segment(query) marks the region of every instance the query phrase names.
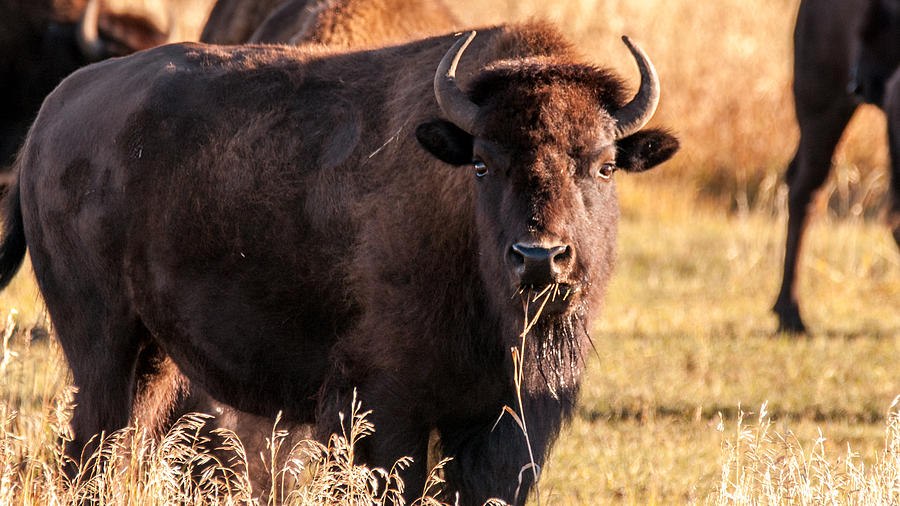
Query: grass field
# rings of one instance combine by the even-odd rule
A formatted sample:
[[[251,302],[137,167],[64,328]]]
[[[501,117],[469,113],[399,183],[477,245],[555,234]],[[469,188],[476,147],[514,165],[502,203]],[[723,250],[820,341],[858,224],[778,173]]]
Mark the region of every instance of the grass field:
[[[622,204],[619,260],[602,319],[593,325],[594,346],[576,418],[560,437],[541,482],[540,504],[634,504],[709,503],[808,502],[879,503],[873,491],[862,501],[852,491],[869,491],[857,479],[881,480],[889,494],[882,504],[900,502],[897,468],[880,461],[892,423],[888,413],[900,389],[900,311],[900,252],[877,215],[887,183],[883,117],[873,108],[863,108],[852,123],[836,158],[837,169],[818,200],[800,267],[802,309],[811,335],[799,338],[775,333],[777,323],[770,310],[779,287],[785,228],[785,188],[779,179],[797,140],[790,95],[790,39],[797,0],[693,2],[682,0],[539,2],[535,0],[498,2],[489,7],[467,0],[453,7],[471,25],[533,17],[556,19],[591,60],[616,66],[634,83],[636,72],[618,35],[632,35],[655,60],[663,82],[662,105],[656,121],[675,128],[685,146],[672,162],[645,175],[617,176]],[[4,468],[0,476],[0,500],[16,497],[10,490],[28,485],[21,462],[52,458],[52,400],[66,384],[63,362],[53,341],[36,341],[27,350],[19,332],[0,365],[0,421],[8,437],[0,445]],[[15,306],[21,330],[45,322],[39,296],[26,272],[0,295],[0,317]],[[773,489],[759,463],[770,463],[770,477],[800,474],[806,497],[781,480]],[[768,416],[756,426],[763,404]]]
[[[802,294],[813,335],[801,339],[775,333],[777,322],[768,310],[777,292],[785,221],[759,212],[741,216],[683,201],[671,188],[642,188],[646,175],[629,180],[622,191],[625,220],[621,227],[620,262],[611,287],[604,318],[597,324],[594,339],[597,352],[592,361],[577,420],[560,441],[543,485],[549,497],[559,504],[622,501],[639,504],[704,500],[718,483],[724,438],[735,438],[731,431],[718,432],[719,412],[732,425],[737,419],[739,405],[746,411],[758,412],[764,401],[777,429],[789,428],[811,447],[821,429],[828,439],[825,447],[836,457],[845,454],[847,443],[871,464],[883,444],[887,410],[900,390],[900,371],[895,365],[900,348],[900,314],[895,310],[900,293],[900,257],[888,231],[874,222],[820,219],[811,231],[802,270]]]

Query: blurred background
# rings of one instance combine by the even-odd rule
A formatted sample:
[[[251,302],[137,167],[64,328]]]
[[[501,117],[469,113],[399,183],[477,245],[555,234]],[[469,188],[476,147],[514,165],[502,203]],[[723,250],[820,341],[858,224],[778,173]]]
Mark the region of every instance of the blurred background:
[[[703,3],[684,1],[643,0],[639,2],[620,0],[541,1],[537,0],[482,2],[464,0],[450,3],[456,15],[471,25],[533,18],[554,20],[572,38],[591,62],[611,66],[635,83],[638,75],[619,36],[627,34],[640,43],[653,60],[661,76],[663,91],[656,122],[674,127],[684,144],[679,154],[653,177],[677,184],[681,198],[699,198],[711,201],[733,211],[757,210],[775,214],[785,211],[786,189],[779,182],[795,150],[799,135],[792,104],[792,36],[798,0],[768,0],[762,3],[727,0]],[[877,214],[887,182],[887,148],[883,113],[873,106],[860,107],[836,153],[835,176],[823,192],[822,205],[841,217]]]

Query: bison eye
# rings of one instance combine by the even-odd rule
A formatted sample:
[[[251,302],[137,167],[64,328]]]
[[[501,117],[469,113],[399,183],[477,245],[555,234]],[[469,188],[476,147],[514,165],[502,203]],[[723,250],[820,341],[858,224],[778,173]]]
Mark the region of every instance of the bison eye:
[[[605,163],[597,167],[592,170],[592,176],[595,178],[600,178],[606,180],[610,179],[613,173],[616,169],[615,164],[611,163]]]
[[[484,162],[480,160],[476,160],[472,162],[474,167],[476,177],[481,178],[485,176],[489,172]]]

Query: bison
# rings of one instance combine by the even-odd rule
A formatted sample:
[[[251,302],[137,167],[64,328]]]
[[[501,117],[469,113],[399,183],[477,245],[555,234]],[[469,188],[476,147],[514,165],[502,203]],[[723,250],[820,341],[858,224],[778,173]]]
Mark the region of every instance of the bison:
[[[62,2],[50,0],[0,0],[0,173],[8,171],[43,100],[63,78],[81,66],[113,56],[120,56],[166,42],[171,33],[190,34],[190,24],[196,16],[188,16],[182,11],[202,11],[204,0],[173,0],[163,3],[158,17],[171,17],[168,10],[190,4],[192,9],[181,9],[174,23],[165,30],[160,28],[145,9],[140,9],[145,2],[117,2],[119,8],[114,9],[99,0]],[[199,36],[199,26],[195,30]]]
[[[887,82],[884,100],[884,107],[887,115],[889,148],[892,167],[892,182],[900,181],[900,67],[894,73],[892,78]],[[894,197],[893,202],[898,202],[898,196],[900,193],[896,185],[892,186]],[[895,232],[895,239],[899,240]]]
[[[398,41],[450,31],[459,23],[441,0],[278,0],[274,2],[254,2],[246,0],[219,0],[213,10],[201,37],[201,41],[220,44],[261,43],[316,43],[336,47],[380,46],[392,41]]]
[[[347,0],[323,2],[311,6],[309,0],[288,0],[271,13],[249,39],[249,43],[318,43],[336,47],[357,47],[383,45],[389,41],[400,41],[419,36],[431,35],[452,30],[459,24],[447,7],[439,0]]]
[[[789,212],[782,284],[773,309],[779,320],[779,330],[795,333],[805,332],[805,326],[800,315],[796,284],[796,269],[801,247],[801,239],[807,224],[807,212],[812,196],[823,184],[830,170],[832,155],[844,129],[863,98],[879,106],[885,78],[892,72],[883,66],[887,53],[896,55],[900,47],[900,28],[897,15],[900,5],[896,0],[846,0],[838,2],[827,0],[804,0],[800,5],[794,33],[794,77],[793,90],[796,114],[800,129],[800,140],[796,153],[787,170],[786,179],[789,189]],[[895,237],[900,243],[900,210],[895,204],[891,219]],[[895,202],[900,202],[898,189],[893,189]],[[866,56],[860,57],[861,48]]]
[[[448,494],[458,493],[462,504],[480,503],[492,496],[522,505],[534,482],[524,470],[531,459],[542,466],[563,423],[572,416],[589,343],[588,324],[597,317],[615,259],[618,212],[614,172],[642,172],[671,158],[679,143],[667,130],[644,128],[659,102],[659,80],[647,56],[625,38],[642,74],[638,93],[628,101],[623,83],[613,72],[579,62],[572,45],[551,25],[528,23],[487,28],[476,39],[444,35],[373,50],[340,53],[311,47],[170,45],[89,66],[68,77],[45,101],[17,161],[18,179],[5,202],[4,238],[0,250],[0,286],[7,284],[29,250],[34,272],[78,388],[69,453],[78,457],[93,434],[125,426],[135,411],[164,410],[174,388],[160,364],[174,362],[184,375],[219,401],[254,414],[313,425],[320,440],[340,430],[339,412],[347,412],[354,394],[370,409],[378,433],[360,443],[361,460],[385,468],[404,455],[414,457],[405,477],[410,496],[421,493],[430,433],[439,434]],[[497,416],[521,394],[531,451],[513,418]],[[539,315],[522,348],[522,385],[517,393],[511,348],[522,345],[525,321]],[[548,294],[533,303],[536,290]]]
[[[220,0],[216,5],[204,30],[202,40],[210,42],[234,44],[246,42],[257,43],[321,44],[334,48],[375,47],[450,31],[459,25],[442,0],[285,0],[280,5],[244,0]],[[192,386],[171,366],[172,381],[182,385],[183,395],[171,411],[172,422],[180,415],[194,411],[217,414],[207,428],[226,428],[238,434],[246,446],[251,447],[250,441],[260,442],[271,432],[273,420],[237,411],[210,398],[199,388]],[[269,490],[270,472],[263,463],[250,459],[248,473],[257,490]],[[291,426],[292,433],[303,434],[306,428]],[[213,433],[208,435],[214,446],[218,440]],[[167,424],[161,424],[157,432],[167,429]]]

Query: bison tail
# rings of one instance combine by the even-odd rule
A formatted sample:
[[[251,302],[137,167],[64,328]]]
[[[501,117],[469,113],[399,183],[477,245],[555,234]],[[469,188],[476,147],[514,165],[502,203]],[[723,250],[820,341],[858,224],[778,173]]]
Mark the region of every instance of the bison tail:
[[[9,192],[3,202],[4,211],[3,234],[3,239],[0,245],[0,291],[7,286],[23,262],[26,250],[26,242],[20,199],[19,185],[15,183],[10,186]]]

